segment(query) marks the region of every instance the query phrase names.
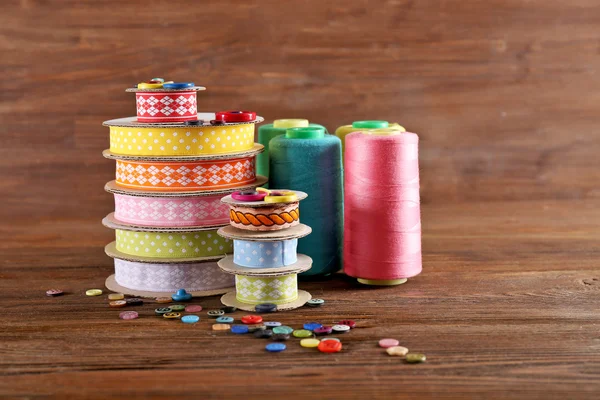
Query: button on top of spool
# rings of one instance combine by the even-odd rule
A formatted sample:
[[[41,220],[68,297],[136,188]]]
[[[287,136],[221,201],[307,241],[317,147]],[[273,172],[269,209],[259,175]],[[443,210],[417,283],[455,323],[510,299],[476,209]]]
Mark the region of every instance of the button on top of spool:
[[[273,125],[274,128],[278,128],[285,129],[300,127],[308,127],[310,122],[306,119],[277,119],[279,120],[274,120]]]
[[[287,129],[286,134],[286,138],[295,139],[322,139],[325,135],[325,131],[324,127],[314,126],[308,127],[301,127],[291,128]]]
[[[379,120],[368,120],[366,121],[356,121],[352,123],[352,127],[354,128],[365,129],[371,129],[388,128],[389,124],[387,121]]]
[[[256,113],[251,111],[240,111],[234,110],[236,111],[222,111],[215,114],[215,120],[228,123],[237,122],[248,122],[256,120]]]
[[[195,83],[191,82],[175,82],[167,83],[169,82],[164,82],[163,84],[163,88],[168,89],[178,89],[193,88]]]
[[[269,193],[265,191],[247,190],[243,191],[238,191],[231,194],[232,199],[239,201],[246,201],[250,202],[257,201],[262,201]]]

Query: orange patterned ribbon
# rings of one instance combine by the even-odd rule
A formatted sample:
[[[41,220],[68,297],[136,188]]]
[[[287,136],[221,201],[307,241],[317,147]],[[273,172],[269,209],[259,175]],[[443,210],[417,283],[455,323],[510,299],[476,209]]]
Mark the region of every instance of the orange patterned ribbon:
[[[116,183],[124,187],[145,190],[176,191],[212,190],[230,188],[252,183],[256,180],[255,169],[255,156],[224,160],[216,160],[185,162],[163,162],[145,161],[141,162],[120,160],[116,160]]]
[[[299,213],[298,202],[287,205],[284,209],[280,207],[264,208],[234,207],[230,208],[230,221],[232,226],[242,229],[264,231],[284,229],[299,224]]]

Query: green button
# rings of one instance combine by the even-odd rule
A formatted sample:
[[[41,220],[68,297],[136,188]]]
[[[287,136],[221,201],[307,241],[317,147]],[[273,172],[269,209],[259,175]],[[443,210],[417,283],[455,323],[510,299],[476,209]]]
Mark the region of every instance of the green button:
[[[172,305],[168,307],[172,309],[170,310],[177,312],[186,310],[184,305],[176,304],[174,305]]]
[[[291,327],[287,326],[280,326],[278,327],[274,327],[273,329],[273,333],[276,334],[285,334],[289,335],[290,334],[294,331]]]
[[[293,335],[294,337],[303,338],[312,337],[313,335],[313,333],[311,331],[303,329],[299,330],[295,330],[293,331]]]
[[[405,358],[406,362],[411,363],[419,363],[424,362],[426,361],[426,357],[424,354],[416,353],[408,353],[410,354],[406,354]]]
[[[387,121],[375,120],[370,120],[368,121],[356,121],[352,123],[352,127],[354,128],[367,129],[373,129],[386,128],[390,125]]]
[[[325,131],[324,127],[312,126],[307,127],[303,127],[291,128],[286,130],[286,137],[292,139],[320,139],[324,137]]]
[[[157,315],[161,315],[172,312],[172,309],[169,307],[165,307],[167,308],[156,308],[155,310],[155,314]]]

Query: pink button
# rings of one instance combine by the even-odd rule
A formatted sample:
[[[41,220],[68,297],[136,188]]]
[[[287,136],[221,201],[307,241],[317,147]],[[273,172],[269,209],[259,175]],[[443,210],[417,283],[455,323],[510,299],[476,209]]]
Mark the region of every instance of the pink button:
[[[119,317],[124,320],[129,320],[138,318],[138,313],[134,311],[124,311],[119,314]]]
[[[384,338],[379,341],[379,346],[383,348],[387,348],[397,346],[399,345],[399,341],[395,339],[389,338]]]
[[[189,305],[185,307],[185,311],[191,313],[198,312],[202,311],[202,307],[199,305]]]

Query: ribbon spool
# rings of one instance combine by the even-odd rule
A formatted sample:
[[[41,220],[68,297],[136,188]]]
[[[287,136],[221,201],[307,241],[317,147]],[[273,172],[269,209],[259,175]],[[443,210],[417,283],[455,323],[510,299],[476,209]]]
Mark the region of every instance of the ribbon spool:
[[[136,227],[159,227],[166,231],[184,228],[200,228],[217,227],[230,223],[229,207],[221,202],[221,197],[240,189],[245,190],[252,189],[266,182],[266,178],[259,176],[253,184],[234,189],[193,192],[154,192],[123,188],[114,181],[108,182],[105,186],[105,190],[114,194],[115,202],[114,222]]]
[[[397,130],[401,132],[406,132],[405,128],[397,123],[389,123],[388,121],[374,120],[368,121],[354,121],[351,125],[347,125],[341,126],[336,129],[335,134],[337,136],[341,139],[342,143],[342,157],[345,153],[345,139],[347,135],[353,132],[359,131],[363,131],[363,132],[381,129],[393,129]]]
[[[234,257],[226,257],[218,261],[219,267],[225,272],[235,275],[236,285],[236,291],[225,294],[221,299],[222,303],[228,306],[234,306],[243,310],[253,311],[255,305],[263,303],[273,303],[277,305],[279,310],[295,309],[303,305],[311,298],[310,293],[297,289],[297,274],[311,268],[312,260],[308,256],[295,253],[295,246],[298,238],[306,236],[311,233],[311,228],[303,224],[282,231],[270,232],[245,231],[229,226],[223,227],[218,230],[218,234],[234,241]],[[274,255],[271,249],[278,249],[278,253],[268,262],[260,261],[261,256]],[[244,257],[248,254],[252,254],[249,260],[244,259],[238,262],[238,256]]]
[[[358,278],[359,282],[371,285],[397,285],[420,273],[422,269],[421,252],[421,232],[419,194],[418,135],[388,128],[371,131],[350,133],[346,138],[347,149],[345,161],[345,195],[344,270],[347,275]],[[378,188],[375,192],[367,188]]]
[[[233,253],[235,263],[241,266],[251,268],[275,268],[293,264],[297,262],[297,239],[290,239],[288,240],[265,242],[259,242],[244,240],[234,240]]]
[[[300,240],[298,246],[298,252],[309,255],[313,260],[313,268],[300,276],[313,275],[328,275],[342,268],[343,201],[341,143],[338,137],[327,134],[323,127],[306,127],[304,128],[291,128],[283,135],[275,137],[270,143],[270,187],[292,187],[310,194],[303,204],[302,221],[312,227],[313,231],[310,237]]]
[[[268,152],[270,140],[277,136],[285,134],[288,128],[307,127],[320,127],[325,129],[322,125],[311,123],[306,119],[279,119],[270,124],[266,124],[259,127],[258,132],[258,142],[265,146],[265,151],[257,156],[256,170],[258,174],[268,177],[269,175],[269,152]]]
[[[116,160],[116,183],[122,187],[152,191],[180,191],[213,190],[233,188],[252,183],[256,180],[254,155],[226,160],[213,160],[180,162],[174,161],[169,162]]]
[[[306,193],[298,191],[289,191],[296,194],[297,201],[284,202],[250,201],[246,202],[232,199],[231,195],[223,197],[221,201],[230,207],[230,221],[231,225],[242,230],[257,231],[275,231],[293,227],[299,224],[299,202],[307,197]]]
[[[216,262],[155,264],[136,262],[114,258],[115,274],[110,276],[106,281],[106,285],[109,290],[139,297],[160,297],[168,293],[173,293],[182,288],[194,296],[208,296],[225,293],[233,288],[235,281],[231,275],[223,273],[219,268]]]
[[[227,123],[216,126],[205,123],[195,125],[183,124],[148,124],[136,122],[134,117],[124,118],[105,121],[102,125],[110,127],[110,151],[115,155],[138,156],[200,156],[221,155],[248,151],[254,149],[254,132],[255,124],[262,122],[263,118],[257,116],[256,121],[240,123]],[[199,119],[214,118],[215,114],[201,114],[197,115]]]
[[[163,87],[164,82],[154,81],[150,83],[142,83],[137,85],[137,88],[128,88],[125,92],[134,92],[136,96],[137,121],[143,123],[157,123],[180,122],[197,119],[197,92],[205,90],[205,87],[194,86],[182,88],[178,87],[177,88]]]

